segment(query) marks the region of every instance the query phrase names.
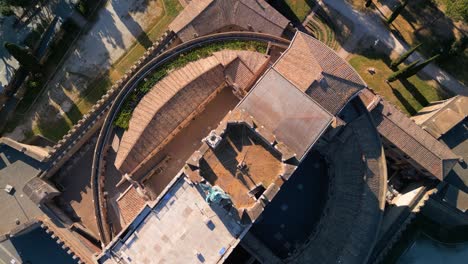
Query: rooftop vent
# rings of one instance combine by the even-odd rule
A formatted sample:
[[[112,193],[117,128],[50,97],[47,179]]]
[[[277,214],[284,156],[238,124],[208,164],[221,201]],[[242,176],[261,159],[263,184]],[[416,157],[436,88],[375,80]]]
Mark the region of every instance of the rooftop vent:
[[[212,130],[208,136],[203,139],[203,141],[209,145],[212,149],[215,149],[220,143],[222,139],[219,135],[217,135],[215,130]]]

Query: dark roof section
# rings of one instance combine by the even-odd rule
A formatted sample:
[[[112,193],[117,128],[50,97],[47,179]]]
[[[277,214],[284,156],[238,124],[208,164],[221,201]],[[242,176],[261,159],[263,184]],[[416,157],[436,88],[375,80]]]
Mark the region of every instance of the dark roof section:
[[[302,250],[297,251],[289,263],[367,263],[368,256],[374,245],[376,237],[379,232],[385,204],[385,200],[387,176],[386,162],[379,136],[373,124],[369,113],[363,113],[361,116],[347,124],[332,140],[326,147],[330,184],[329,196],[316,230]],[[365,111],[363,105],[361,110]]]
[[[331,123],[333,116],[324,109],[317,103],[302,92],[275,70],[272,68],[266,72],[252,89],[250,93],[242,100],[238,107],[245,110],[275,135],[278,140],[283,142],[296,153],[298,159],[301,160],[308,150],[318,139]]]
[[[289,21],[264,0],[192,0],[169,26],[169,29],[175,32],[181,40],[185,42],[197,36],[203,36],[217,31],[229,26],[237,26],[246,30],[250,30],[281,36]]]
[[[290,46],[275,64],[273,67],[286,78],[334,115],[338,114],[347,103],[361,90],[366,87],[365,83],[353,68],[343,59],[338,56],[334,51],[318,40],[304,33],[298,31],[292,41]]]
[[[26,183],[26,184],[23,188],[23,190],[24,194],[30,198],[34,203],[39,205],[55,196],[59,195],[59,191],[53,186],[49,183],[42,179],[38,177],[34,177]]]
[[[441,143],[428,133],[416,124],[409,118],[395,107],[386,101],[382,100],[372,111],[372,115],[376,123],[379,134],[394,145],[435,177],[441,180],[446,176],[458,161],[459,157],[454,154],[447,146]]]

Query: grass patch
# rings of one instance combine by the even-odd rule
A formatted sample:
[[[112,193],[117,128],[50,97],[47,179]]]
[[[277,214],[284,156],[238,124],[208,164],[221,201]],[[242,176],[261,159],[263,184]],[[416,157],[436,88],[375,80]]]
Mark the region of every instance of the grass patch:
[[[445,99],[449,97],[446,93],[436,86],[435,81],[425,81],[415,75],[405,80],[398,80],[388,84],[384,81],[393,73],[389,66],[390,62],[387,56],[381,53],[369,49],[362,52],[358,55],[354,55],[349,62],[356,70],[373,90],[391,102],[404,112],[410,115],[416,114],[419,110],[433,101]],[[366,70],[369,68],[374,68],[376,72],[373,76]],[[400,67],[404,67],[403,63]]]
[[[155,22],[145,34],[152,42],[156,42],[160,37],[164,33],[168,26],[179,13],[183,8],[177,0],[161,0],[157,2],[162,6],[163,13],[155,19]],[[118,80],[144,53],[146,49],[140,42],[136,41],[134,45],[130,48],[128,52],[117,61],[114,64],[111,70],[110,77],[113,81]]]
[[[316,3],[312,0],[278,0],[276,1],[272,1],[270,4],[282,14],[291,21],[295,23],[299,23],[305,20],[305,19],[310,12],[312,8]]]
[[[182,54],[172,61],[166,64],[158,69],[145,79],[145,81],[139,84],[137,88],[132,92],[126,100],[115,121],[114,122],[115,125],[125,129],[128,129],[129,122],[132,116],[132,112],[136,106],[143,97],[158,81],[162,79],[172,70],[183,67],[189,63],[212,55],[214,52],[228,49],[233,50],[250,50],[262,53],[266,52],[267,45],[264,43],[252,41],[229,41],[220,43],[210,44]]]
[[[306,24],[306,27],[314,37],[324,43],[329,47],[335,50],[339,50],[339,44],[337,41],[334,27],[332,22],[319,12],[318,11],[317,15]]]
[[[465,67],[459,67],[459,65],[467,65],[468,61],[468,50],[466,49],[455,54],[447,55],[453,42],[458,41],[463,37],[464,33],[459,30],[460,26],[456,26],[454,21],[450,17],[446,16],[445,7],[445,0],[430,1],[430,0],[419,1],[410,1],[406,8],[402,11],[401,15],[397,17],[390,28],[394,34],[412,46],[418,43],[422,43],[419,52],[427,58],[431,57],[442,52],[442,58],[437,60],[437,64],[444,70],[455,77],[464,84],[468,84],[468,73]]]
[[[32,131],[35,135],[42,135],[46,138],[54,142],[56,142],[60,140],[69,130],[72,126],[69,121],[62,117],[60,117],[52,122],[44,120],[43,118],[39,118],[39,119],[35,126],[33,126]]]

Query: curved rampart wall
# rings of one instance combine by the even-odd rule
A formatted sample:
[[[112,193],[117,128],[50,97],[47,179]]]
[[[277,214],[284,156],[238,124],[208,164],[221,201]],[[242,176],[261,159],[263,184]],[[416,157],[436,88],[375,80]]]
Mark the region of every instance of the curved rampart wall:
[[[83,116],[53,148],[49,153],[47,160],[49,164],[46,170],[42,173],[41,177],[49,178],[57,172],[65,162],[71,158],[76,151],[98,131],[104,120],[106,113],[115,97],[129,79],[149,60],[164,51],[176,38],[175,33],[166,31],[158,41],[154,43],[134,65],[126,72],[124,76],[113,85],[96,103],[87,114]]]
[[[110,240],[110,234],[108,225],[106,220],[106,204],[105,199],[102,194],[103,190],[104,177],[103,175],[105,163],[104,158],[107,149],[110,136],[113,127],[112,123],[127,97],[146,76],[165,63],[175,58],[179,55],[183,53],[208,44],[219,42],[236,40],[247,41],[259,41],[269,43],[286,48],[289,44],[289,40],[274,36],[262,33],[250,32],[226,32],[200,37],[183,43],[173,48],[166,51],[147,62],[130,77],[125,79],[123,87],[115,97],[109,109],[98,137],[93,159],[91,181],[95,206],[95,211],[100,238],[104,247]]]

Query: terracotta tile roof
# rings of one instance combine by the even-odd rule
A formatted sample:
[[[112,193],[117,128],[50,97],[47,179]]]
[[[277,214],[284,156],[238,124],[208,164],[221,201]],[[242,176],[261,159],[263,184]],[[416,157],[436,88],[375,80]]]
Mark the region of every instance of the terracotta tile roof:
[[[175,130],[180,123],[188,116],[217,88],[224,83],[223,68],[215,58],[209,56],[209,58],[197,61],[179,70],[174,71],[165,78],[157,83],[143,98],[134,111],[129,125],[129,129],[123,135],[120,146],[117,153],[115,164],[118,169],[125,173],[129,173],[142,161]]]
[[[129,188],[117,199],[117,203],[120,211],[120,214],[124,221],[125,225],[133,221],[138,214],[142,210],[146,203],[146,201],[139,195],[137,191],[133,186],[129,186]]]
[[[352,67],[344,60],[337,55],[334,51],[318,40],[302,32],[297,32],[290,46],[273,67],[279,72],[331,113],[335,115],[348,103],[350,99],[367,86],[364,82]]]
[[[408,156],[435,177],[441,180],[445,177],[452,168],[458,161],[458,157],[447,147],[421,128],[395,107],[386,101],[382,100],[371,113],[377,126],[379,133],[387,140]]]
[[[135,109],[129,124],[129,128],[123,135],[117,154],[115,165],[119,170],[125,173],[130,173],[155,149],[162,144],[167,137],[217,88],[225,84],[225,76],[229,76],[233,82],[244,88],[268,60],[268,56],[252,51],[226,51],[215,52],[213,56],[190,63],[182,68],[174,71],[156,84],[143,98]]]
[[[193,0],[176,18],[169,26],[169,29],[177,33],[180,39],[184,41],[190,40],[196,35],[200,36],[215,32],[218,30],[228,26],[235,25],[247,30],[253,29],[253,30],[272,34],[274,35],[281,36],[289,21],[266,2],[263,0]]]
[[[300,161],[309,149],[321,135],[332,121],[333,116],[324,109],[316,102],[297,88],[273,68],[270,68],[259,80],[249,93],[238,106],[239,109],[244,109],[276,136],[276,139],[283,142],[294,151]]]
[[[309,42],[310,42],[304,34],[297,34],[290,46],[281,58],[275,63],[274,68],[285,77],[292,82],[303,92],[307,90],[313,82],[320,79],[323,70],[309,46]]]

